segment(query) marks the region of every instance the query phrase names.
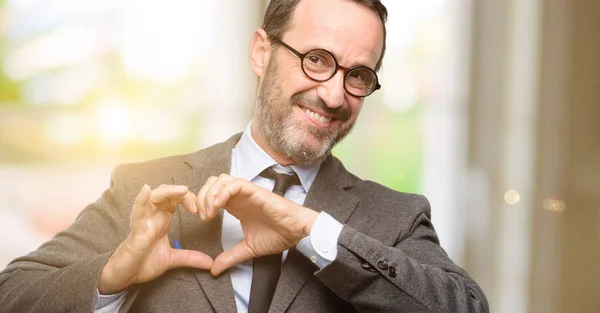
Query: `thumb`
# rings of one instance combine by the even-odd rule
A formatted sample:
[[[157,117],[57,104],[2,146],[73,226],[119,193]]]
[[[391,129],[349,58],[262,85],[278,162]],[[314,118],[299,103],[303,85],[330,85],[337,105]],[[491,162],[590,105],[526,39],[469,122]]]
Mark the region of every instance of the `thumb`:
[[[174,268],[185,267],[205,269],[211,269],[213,262],[211,257],[201,252],[193,250],[172,249],[170,257],[169,268]]]
[[[212,276],[217,276],[229,268],[235,265],[247,261],[255,256],[250,252],[251,250],[247,247],[245,239],[233,247],[223,252],[216,257],[212,265],[211,272]]]

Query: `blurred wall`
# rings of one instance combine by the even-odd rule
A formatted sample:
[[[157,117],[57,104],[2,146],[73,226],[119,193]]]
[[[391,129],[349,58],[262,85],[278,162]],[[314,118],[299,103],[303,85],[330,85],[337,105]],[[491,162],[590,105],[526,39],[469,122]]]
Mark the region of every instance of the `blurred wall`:
[[[542,120],[538,128],[541,135],[538,147],[541,153],[536,197],[540,198],[547,188],[554,187],[554,194],[565,199],[565,209],[559,218],[539,215],[532,221],[536,248],[532,266],[537,269],[532,277],[532,312],[548,312],[546,307],[554,306],[556,312],[574,312],[591,313],[600,312],[600,1],[566,1],[554,0],[546,2],[544,24],[547,29],[544,33],[544,59],[542,64],[541,113]],[[548,295],[536,291],[547,285],[553,286]],[[557,278],[553,285],[546,279],[549,271]]]
[[[468,165],[470,176],[468,187],[473,189],[469,204],[473,207],[473,216],[469,216],[464,263],[479,280],[488,296],[493,312],[570,313],[600,313],[600,1],[535,0],[495,1],[473,1],[473,27]],[[504,194],[504,201],[498,201],[499,194]]]

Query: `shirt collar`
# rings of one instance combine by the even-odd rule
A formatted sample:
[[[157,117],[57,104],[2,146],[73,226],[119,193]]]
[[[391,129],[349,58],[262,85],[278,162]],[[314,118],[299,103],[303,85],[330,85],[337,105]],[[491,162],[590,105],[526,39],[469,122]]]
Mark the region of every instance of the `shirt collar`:
[[[233,151],[234,157],[236,161],[237,171],[237,176],[250,181],[256,177],[265,169],[272,166],[277,171],[289,172],[289,168],[284,167],[280,165],[257,144],[252,137],[251,132],[252,121],[250,121]],[[301,183],[304,189],[307,194],[321,166],[321,163],[310,165],[292,165],[290,166],[299,177]]]

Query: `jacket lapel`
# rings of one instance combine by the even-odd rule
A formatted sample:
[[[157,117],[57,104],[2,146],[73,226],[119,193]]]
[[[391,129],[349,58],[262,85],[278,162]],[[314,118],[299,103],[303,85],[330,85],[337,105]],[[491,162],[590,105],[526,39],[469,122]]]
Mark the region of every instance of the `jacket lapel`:
[[[197,193],[210,176],[217,176],[223,173],[229,173],[231,165],[231,152],[233,147],[239,140],[241,134],[237,134],[227,141],[190,155],[184,163],[192,169],[180,177],[174,176],[173,180],[180,184],[188,185],[192,192]],[[202,222],[199,217],[191,215],[182,209],[179,210],[181,227],[182,248],[200,251],[214,258],[223,252],[221,241],[222,211],[212,220],[208,222]],[[235,300],[230,276],[227,271],[216,277],[212,276],[209,271],[199,270],[194,273],[204,292],[216,312],[236,312]]]
[[[330,155],[322,165],[316,178],[307,195],[304,206],[319,212],[325,211],[344,225],[360,201],[359,199],[346,191],[353,186],[353,179],[350,173],[346,170],[338,159]],[[303,255],[295,249],[290,249],[283,268],[269,312],[285,312],[289,306],[309,277],[313,275],[318,268]]]

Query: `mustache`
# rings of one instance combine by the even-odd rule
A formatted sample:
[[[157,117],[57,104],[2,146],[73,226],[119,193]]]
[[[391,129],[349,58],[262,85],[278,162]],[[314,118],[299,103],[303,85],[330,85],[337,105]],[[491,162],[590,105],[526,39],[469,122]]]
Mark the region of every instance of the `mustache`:
[[[303,93],[297,93],[292,96],[290,100],[291,104],[305,107],[311,110],[319,110],[324,112],[336,119],[345,122],[349,120],[351,116],[351,113],[348,107],[344,104],[336,108],[332,108],[327,105],[323,100],[317,97],[312,97],[307,94]]]

